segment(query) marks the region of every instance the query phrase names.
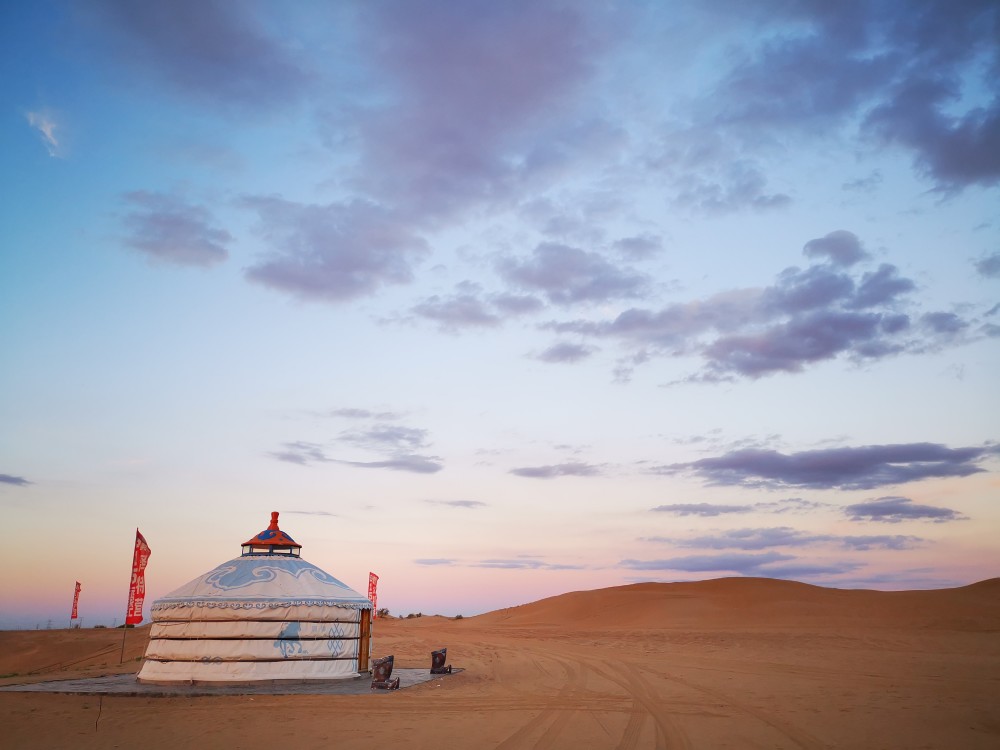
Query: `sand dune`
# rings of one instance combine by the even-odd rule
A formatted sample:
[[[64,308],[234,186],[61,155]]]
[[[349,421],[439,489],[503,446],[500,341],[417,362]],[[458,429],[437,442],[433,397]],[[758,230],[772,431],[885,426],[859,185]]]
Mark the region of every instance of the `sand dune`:
[[[833,590],[792,582],[742,578],[678,584],[642,584],[569,594],[461,620],[437,617],[377,621],[375,628],[376,653],[394,653],[399,666],[427,666],[431,649],[448,646],[450,661],[465,672],[389,695],[335,696],[242,696],[207,698],[152,698],[0,693],[5,746],[54,748],[165,747],[227,748],[231,747],[364,748],[389,745],[426,748],[1000,748],[1000,578],[949,590],[897,592]],[[119,665],[120,630],[0,632],[0,674],[0,684],[137,670],[148,629],[129,631],[124,665]]]

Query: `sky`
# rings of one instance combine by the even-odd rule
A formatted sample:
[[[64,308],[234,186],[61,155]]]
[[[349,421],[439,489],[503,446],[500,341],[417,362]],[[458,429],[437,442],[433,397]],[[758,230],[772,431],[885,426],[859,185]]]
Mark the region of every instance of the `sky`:
[[[0,502],[5,525],[0,627],[66,627],[77,580],[84,626],[122,622],[136,527],[151,546],[145,606],[238,553],[275,510],[307,559],[363,593],[371,570],[380,575],[378,604],[394,613],[476,614],[562,593],[639,582],[762,576],[844,588],[907,589],[957,586],[1000,575],[1000,7],[994,2],[729,2],[552,1],[170,2],[11,0],[0,8]]]

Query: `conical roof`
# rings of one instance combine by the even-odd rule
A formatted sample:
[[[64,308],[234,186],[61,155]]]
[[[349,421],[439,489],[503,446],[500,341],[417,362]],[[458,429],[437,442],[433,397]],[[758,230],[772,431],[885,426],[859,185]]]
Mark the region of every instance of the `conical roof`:
[[[225,562],[155,601],[151,609],[154,618],[168,610],[180,608],[208,608],[237,610],[262,610],[286,607],[337,607],[357,609],[371,609],[371,603],[366,597],[323,570],[297,556],[300,545],[277,527],[278,512],[273,512],[270,526],[243,545],[245,551],[241,556]],[[266,553],[247,551],[248,547],[258,549],[262,546],[285,547],[284,553]]]

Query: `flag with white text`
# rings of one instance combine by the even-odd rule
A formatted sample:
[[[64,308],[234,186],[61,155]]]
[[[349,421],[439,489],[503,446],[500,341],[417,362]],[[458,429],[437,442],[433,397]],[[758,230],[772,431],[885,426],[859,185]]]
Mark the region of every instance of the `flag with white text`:
[[[75,590],[70,620],[78,618],[78,605],[79,597],[81,589],[81,585],[78,580],[75,584]]]
[[[372,604],[372,619],[376,619],[377,615],[377,584],[380,577],[371,571],[369,577],[368,597]]]
[[[127,624],[135,625],[141,623],[143,616],[142,612],[145,594],[145,588],[144,573],[151,551],[144,538],[137,528],[129,593],[128,605],[125,622]]]

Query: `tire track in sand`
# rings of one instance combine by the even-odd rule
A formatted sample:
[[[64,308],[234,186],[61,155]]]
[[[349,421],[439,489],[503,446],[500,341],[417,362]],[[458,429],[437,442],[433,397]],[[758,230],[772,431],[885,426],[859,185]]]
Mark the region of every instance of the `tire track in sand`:
[[[621,750],[632,750],[639,747],[641,732],[647,716],[651,718],[654,724],[656,736],[656,747],[668,750],[692,750],[692,746],[686,734],[677,723],[664,717],[662,711],[667,702],[658,695],[651,685],[640,676],[633,666],[620,663],[586,659],[581,659],[581,663],[594,672],[625,690],[633,702],[633,709],[617,748]],[[622,666],[629,667],[623,673]]]
[[[831,746],[797,726],[779,719],[747,702],[737,700],[727,694],[704,687],[674,675],[658,674],[657,676],[682,686],[692,691],[703,693],[730,707],[748,715],[769,726],[790,740],[804,750],[830,750]],[[626,666],[634,672],[642,669],[641,665],[631,663]]]

